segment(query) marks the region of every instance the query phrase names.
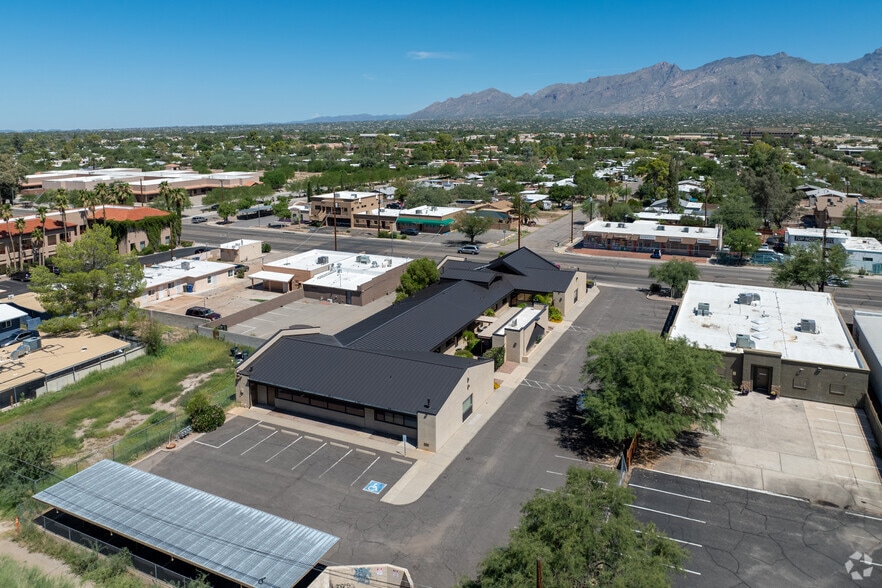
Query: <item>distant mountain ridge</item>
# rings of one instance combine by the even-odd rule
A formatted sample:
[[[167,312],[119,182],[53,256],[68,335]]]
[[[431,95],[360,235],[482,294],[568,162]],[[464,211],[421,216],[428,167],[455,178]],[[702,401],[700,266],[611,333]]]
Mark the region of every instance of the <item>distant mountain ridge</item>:
[[[532,94],[515,97],[492,88],[435,103],[405,118],[412,119],[438,119],[587,116],[609,115],[630,116],[663,114],[816,111],[843,112],[882,112],[882,47],[856,60],[841,64],[817,64],[781,53],[769,56],[752,55],[718,60],[691,70],[681,70],[678,66],[663,62],[631,73],[593,78],[581,83],[551,85]]]

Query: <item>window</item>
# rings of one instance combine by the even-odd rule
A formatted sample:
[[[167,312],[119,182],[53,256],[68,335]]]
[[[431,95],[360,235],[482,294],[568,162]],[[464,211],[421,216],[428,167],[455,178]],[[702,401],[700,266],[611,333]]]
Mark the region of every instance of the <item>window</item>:
[[[211,285],[213,282],[214,276],[210,275],[207,278],[207,284]]]
[[[228,277],[232,277],[234,272],[234,270],[233,269],[229,269],[227,275]]]
[[[464,421],[472,414],[473,406],[473,398],[471,394],[462,402],[462,420]]]
[[[375,420],[395,425],[416,429],[417,425],[416,417],[388,411],[376,410],[374,414]]]
[[[166,236],[165,239],[165,244],[168,245],[170,244],[170,236]]]
[[[11,328],[13,324],[11,320],[7,320],[0,323],[0,328],[5,329]]]

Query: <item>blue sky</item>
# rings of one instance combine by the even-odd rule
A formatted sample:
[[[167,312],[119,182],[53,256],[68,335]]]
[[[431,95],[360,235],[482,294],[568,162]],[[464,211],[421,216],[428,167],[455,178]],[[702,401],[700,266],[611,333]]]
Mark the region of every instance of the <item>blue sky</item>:
[[[719,58],[782,52],[814,62],[839,63],[854,60],[882,46],[882,1],[870,0],[845,2],[776,0],[729,2],[611,0],[448,2],[350,1],[323,2],[255,0],[101,1],[6,0],[0,7],[0,52],[4,82],[0,91],[0,129],[84,129],[278,122],[357,113],[407,114],[444,99],[493,87],[515,95],[534,92],[554,83],[584,81],[593,77],[626,73],[664,61],[688,70]]]

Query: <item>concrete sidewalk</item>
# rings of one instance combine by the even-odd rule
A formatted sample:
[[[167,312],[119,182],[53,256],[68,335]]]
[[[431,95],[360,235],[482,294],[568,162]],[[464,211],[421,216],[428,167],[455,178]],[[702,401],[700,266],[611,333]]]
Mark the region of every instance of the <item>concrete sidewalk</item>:
[[[437,453],[419,449],[410,443],[405,447],[403,442],[367,432],[326,424],[264,408],[236,408],[231,410],[230,414],[245,416],[253,419],[376,451],[405,457],[415,462],[398,482],[386,491],[381,500],[389,504],[400,505],[410,504],[422,496],[506,401],[532,369],[533,365],[538,364],[576,319],[600,293],[597,287],[588,290],[576,305],[570,319],[554,325],[529,356],[529,363],[517,365],[510,373],[496,372],[493,379],[501,384],[485,403],[478,407]]]

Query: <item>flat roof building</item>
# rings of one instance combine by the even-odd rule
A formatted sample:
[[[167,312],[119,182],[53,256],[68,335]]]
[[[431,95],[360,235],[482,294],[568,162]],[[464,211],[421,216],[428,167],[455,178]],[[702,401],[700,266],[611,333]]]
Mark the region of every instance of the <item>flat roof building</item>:
[[[669,333],[670,337],[682,337],[702,347],[707,347],[723,353],[725,365],[735,384],[746,389],[829,403],[856,406],[867,389],[869,370],[831,296],[823,293],[696,281],[690,281],[683,296],[679,311]]]
[[[595,220],[584,227],[582,233],[583,246],[588,248],[640,252],[650,252],[655,249],[661,249],[662,253],[687,256],[710,257],[723,246],[722,229],[720,225],[713,227],[701,227],[660,224],[652,221],[639,220],[631,223]]]

